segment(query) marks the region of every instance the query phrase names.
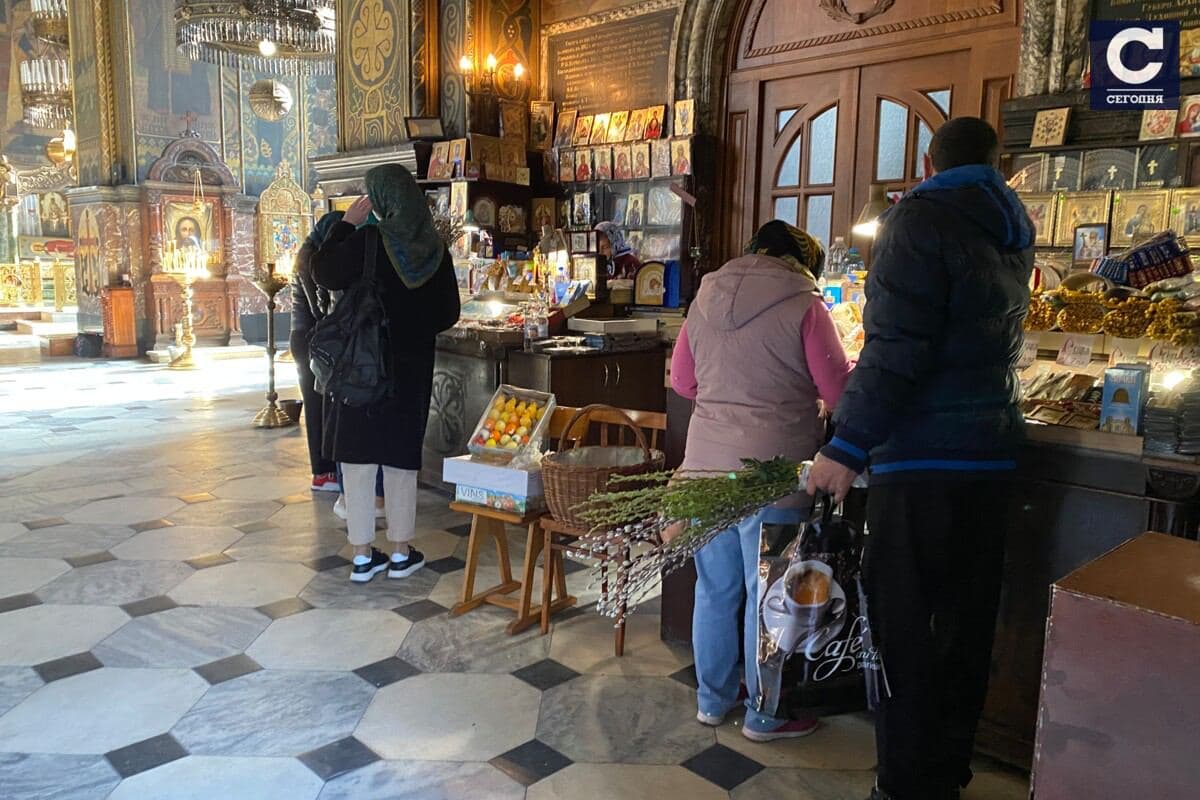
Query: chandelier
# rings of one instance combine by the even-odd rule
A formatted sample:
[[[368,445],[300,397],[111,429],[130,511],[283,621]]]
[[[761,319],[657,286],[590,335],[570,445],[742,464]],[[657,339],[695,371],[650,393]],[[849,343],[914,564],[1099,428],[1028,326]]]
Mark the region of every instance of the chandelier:
[[[190,59],[273,74],[332,74],[334,69],[333,57],[336,48],[334,0],[175,0],[176,41],[179,51]]]
[[[25,122],[35,127],[45,129],[62,129],[70,124],[72,112],[72,100],[69,64],[66,58],[43,57],[25,60],[20,63],[20,83]]]

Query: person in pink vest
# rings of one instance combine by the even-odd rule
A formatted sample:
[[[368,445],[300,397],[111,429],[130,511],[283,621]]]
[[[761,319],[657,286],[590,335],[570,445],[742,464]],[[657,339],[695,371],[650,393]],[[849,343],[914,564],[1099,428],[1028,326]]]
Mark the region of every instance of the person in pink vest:
[[[682,470],[726,471],[740,468],[742,459],[767,459],[782,456],[799,461],[812,458],[825,441],[821,402],[827,410],[836,405],[851,370],[832,319],[816,287],[826,258],[821,243],[805,232],[776,219],[760,228],[744,253],[704,279],[672,356],[671,383],[677,394],[695,401]],[[693,645],[698,687],[698,722],[718,727],[739,702],[739,662],[744,662],[747,712],[742,734],[756,742],[805,736],[817,729],[817,719],[781,719],[757,712],[756,625],[759,535],[762,522],[799,523],[809,504],[796,497],[766,509],[717,537],[697,553]],[[745,599],[744,637],[739,643],[738,612]]]

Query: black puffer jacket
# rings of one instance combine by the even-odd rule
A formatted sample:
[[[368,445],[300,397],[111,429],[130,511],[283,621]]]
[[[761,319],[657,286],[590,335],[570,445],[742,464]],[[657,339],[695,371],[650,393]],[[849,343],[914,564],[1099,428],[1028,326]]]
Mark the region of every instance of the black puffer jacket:
[[[1014,456],[1024,431],[1014,368],[1022,347],[1022,327],[1029,300],[1033,229],[1022,204],[994,168],[967,165],[942,172],[914,189],[883,217],[866,288],[865,346],[835,412],[836,435],[822,453],[860,472],[869,462],[873,484],[937,472],[941,477],[993,475],[1015,467]]]

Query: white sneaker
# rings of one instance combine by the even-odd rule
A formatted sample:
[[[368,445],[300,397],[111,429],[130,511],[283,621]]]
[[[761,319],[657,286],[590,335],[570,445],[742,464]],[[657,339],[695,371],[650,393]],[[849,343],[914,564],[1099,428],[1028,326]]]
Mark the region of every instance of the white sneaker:
[[[698,722],[709,727],[720,727],[724,722],[727,714],[717,715],[710,715],[698,710],[696,717]]]
[[[345,495],[340,493],[333,507],[333,513],[343,520],[347,520],[348,516],[345,503]],[[386,514],[385,508],[377,506],[375,510],[375,518],[385,518]]]

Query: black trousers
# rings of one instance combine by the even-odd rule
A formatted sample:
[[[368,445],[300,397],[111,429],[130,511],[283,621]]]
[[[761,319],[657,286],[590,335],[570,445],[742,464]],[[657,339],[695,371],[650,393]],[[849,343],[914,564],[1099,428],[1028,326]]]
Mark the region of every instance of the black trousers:
[[[309,366],[309,354],[308,337],[311,331],[292,331],[290,335],[290,349],[297,368],[299,386],[302,395],[306,437],[312,474],[317,475],[336,472],[336,464],[322,456],[323,425],[323,397],[315,390],[315,377]]]
[[[976,730],[986,695],[1002,576],[1010,484],[1003,480],[936,480],[871,486],[866,506],[869,531],[863,560],[873,638],[880,649],[891,692],[876,714],[879,786],[897,800],[942,800],[971,780],[970,764]]]

